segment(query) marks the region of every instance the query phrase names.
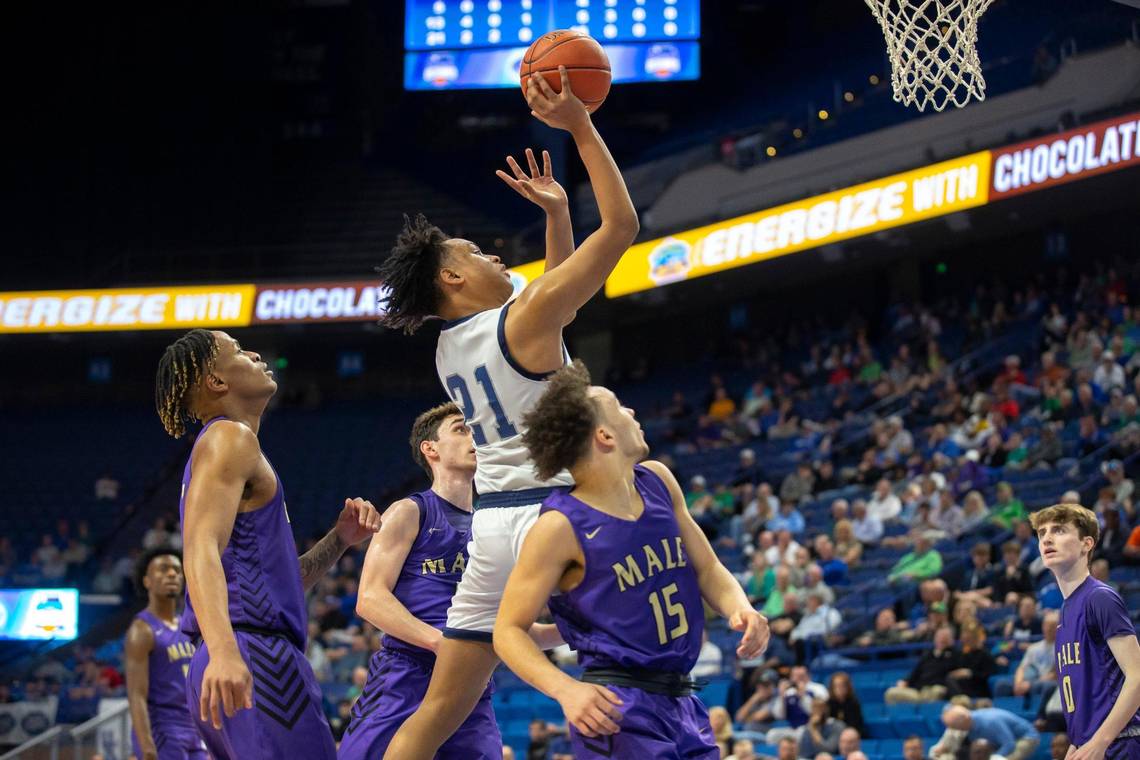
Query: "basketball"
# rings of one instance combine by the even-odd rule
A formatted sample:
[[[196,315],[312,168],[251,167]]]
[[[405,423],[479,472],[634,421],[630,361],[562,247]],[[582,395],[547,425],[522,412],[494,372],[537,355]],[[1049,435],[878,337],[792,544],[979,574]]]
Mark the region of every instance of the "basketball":
[[[561,79],[558,69],[560,65],[566,67],[573,92],[586,106],[589,112],[594,112],[601,106],[608,94],[611,83],[611,70],[609,60],[601,45],[591,37],[581,32],[570,30],[556,30],[543,35],[533,42],[524,55],[520,68],[520,81],[525,95],[527,78],[533,74],[542,74],[555,92],[561,92]]]

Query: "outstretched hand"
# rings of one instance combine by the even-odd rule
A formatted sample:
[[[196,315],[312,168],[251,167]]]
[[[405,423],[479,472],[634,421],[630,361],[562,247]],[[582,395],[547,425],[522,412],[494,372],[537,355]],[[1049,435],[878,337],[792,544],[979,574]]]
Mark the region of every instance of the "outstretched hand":
[[[345,500],[345,505],[340,514],[334,527],[338,539],[345,546],[353,546],[360,543],[380,530],[381,520],[378,510],[367,500],[358,497]]]
[[[589,125],[590,117],[585,105],[573,94],[568,73],[565,66],[558,66],[561,80],[561,91],[556,93],[542,74],[533,74],[528,77],[525,92],[526,99],[533,116],[549,126],[568,131],[572,133]]]
[[[505,159],[514,176],[500,169],[495,172],[504,182],[522,196],[539,206],[548,214],[568,207],[568,197],[563,187],[553,178],[550,153],[543,149],[543,166],[540,172],[533,149],[527,148],[525,152],[530,172],[529,176],[511,155]]]

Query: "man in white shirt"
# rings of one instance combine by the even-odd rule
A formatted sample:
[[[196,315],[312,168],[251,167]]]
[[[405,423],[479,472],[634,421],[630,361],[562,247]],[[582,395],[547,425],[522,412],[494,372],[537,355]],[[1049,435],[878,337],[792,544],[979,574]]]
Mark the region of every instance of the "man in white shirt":
[[[840,612],[824,602],[823,595],[816,590],[807,595],[806,609],[800,621],[792,631],[789,638],[793,642],[799,641],[818,636],[823,637],[832,634],[842,623],[842,618]]]
[[[866,502],[860,499],[854,502],[852,506],[852,532],[856,540],[865,545],[873,545],[878,543],[883,534],[883,526],[881,520],[869,512]]]
[[[697,661],[689,675],[693,678],[705,678],[720,675],[723,662],[723,654],[720,648],[709,640],[707,630],[702,633],[702,645]]]
[[[884,478],[878,481],[871,499],[867,503],[867,512],[875,517],[881,522],[885,523],[897,518],[901,511],[902,507],[900,499],[892,493],[890,481]]]
[[[1116,361],[1112,351],[1104,350],[1093,376],[1093,382],[1106,394],[1117,388],[1124,389],[1126,381],[1124,370]]]

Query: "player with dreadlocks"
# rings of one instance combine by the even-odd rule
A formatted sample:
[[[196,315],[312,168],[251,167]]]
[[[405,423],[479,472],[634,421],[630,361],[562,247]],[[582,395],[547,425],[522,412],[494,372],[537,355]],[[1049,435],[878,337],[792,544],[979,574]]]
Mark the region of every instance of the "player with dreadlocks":
[[[169,346],[160,361],[156,381],[156,408],[167,432],[178,438],[194,420],[203,423],[184,471],[180,510],[185,556],[187,603],[180,627],[199,644],[189,664],[187,697],[189,708],[212,756],[217,760],[298,757],[332,760],[336,755],[333,739],[322,709],[322,695],[305,656],[307,619],[304,595],[350,546],[361,542],[378,530],[381,521],[373,505],[362,499],[347,499],[333,529],[302,557],[298,558],[280,480],[261,450],[257,437],[263,412],[277,388],[271,372],[256,352],[244,350],[231,335],[198,329],[189,332]]]
[[[546,212],[546,271],[514,297],[510,275],[498,257],[485,254],[474,242],[448,236],[421,216],[408,223],[379,271],[388,292],[386,323],[410,333],[432,318],[445,320],[437,346],[436,365],[441,382],[466,419],[477,451],[476,488],[479,494],[472,522],[469,560],[452,602],[430,682],[422,703],[390,742],[385,757],[391,760],[429,760],[474,709],[498,661],[490,642],[501,595],[527,531],[537,518],[541,501],[553,488],[571,484],[568,472],[540,478],[522,442],[523,417],[543,394],[548,376],[569,360],[561,334],[580,308],[597,292],[638,233],[638,219],[620,172],[563,70],[558,95],[540,75],[529,79],[526,95],[533,114],[549,126],[570,132],[588,172],[601,215],[601,225],[575,251],[566,194],[552,176],[549,154],[544,154],[541,171],[533,152],[527,151],[529,174],[512,158],[506,159],[511,172],[496,172],[506,184]],[[555,630],[535,632],[542,646],[553,646],[558,640]]]

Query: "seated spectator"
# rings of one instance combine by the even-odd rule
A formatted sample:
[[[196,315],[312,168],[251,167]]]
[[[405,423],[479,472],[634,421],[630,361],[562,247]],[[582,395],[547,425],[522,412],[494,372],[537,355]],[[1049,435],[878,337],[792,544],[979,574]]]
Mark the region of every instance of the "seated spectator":
[[[768,596],[765,604],[761,609],[762,613],[771,620],[784,616],[787,597],[798,595],[798,590],[791,585],[791,577],[789,569],[782,565],[775,569],[775,583]]]
[[[1096,416],[1091,413],[1081,417],[1079,421],[1079,434],[1077,450],[1077,456],[1081,458],[1089,456],[1103,448],[1109,441],[1106,433],[1099,427]]]
[[[810,558],[805,556],[804,559],[807,563],[803,581],[795,584],[801,589],[800,594],[801,599],[806,599],[808,595],[815,593],[820,595],[822,602],[827,605],[832,605],[835,601],[835,592],[824,582],[822,569],[816,564],[810,562]],[[806,554],[806,549],[802,550]]]
[[[809,719],[801,731],[798,747],[798,757],[813,757],[822,752],[835,753],[839,747],[839,735],[846,727],[843,722],[836,719],[829,714],[829,703],[824,700],[816,700],[812,702]]]
[[[798,746],[795,739],[790,736],[785,736],[778,741],[777,746],[777,753],[776,757],[768,756],[759,757],[754,754],[741,756],[735,753],[725,760],[741,760],[742,756],[746,760],[785,760],[797,760]],[[749,752],[752,752],[752,745],[749,741]]]
[[[831,643],[833,635],[842,623],[841,613],[823,601],[823,595],[817,591],[811,591],[806,594],[805,608],[800,620],[789,635],[789,639],[794,645],[812,638],[821,638]],[[803,651],[797,645],[797,652]]]
[[[67,564],[63,559],[62,554],[50,534],[44,534],[41,538],[41,544],[32,555],[32,564],[46,581],[55,581],[62,580],[67,574]]]
[[[757,485],[767,478],[756,459],[755,452],[749,448],[744,448],[739,452],[738,464],[730,482],[734,487],[746,484]]]
[[[829,696],[828,701],[829,715],[833,718],[863,734],[865,730],[861,704],[854,690],[850,677],[847,673],[840,671],[833,674],[829,682]]]
[[[1012,642],[1018,651],[1023,652],[1028,648],[1031,641],[1036,639],[1042,635],[1043,629],[1043,622],[1038,616],[1037,601],[1033,596],[1028,595],[1021,597],[1018,603],[1017,616],[1006,623],[1003,634],[1004,638]]]
[[[961,733],[961,740],[970,743],[982,739],[989,743],[997,753],[1009,760],[1030,760],[1040,742],[1040,735],[1029,722],[1005,710],[994,708],[985,708],[972,711],[960,705],[949,705],[943,713],[942,722],[947,729]],[[938,745],[939,752],[932,751],[932,757],[936,760],[955,757],[958,748],[952,745],[945,735]]]
[[[1093,375],[1093,383],[1098,386],[1102,393],[1107,394],[1115,389],[1123,389],[1127,386],[1124,370],[1117,361],[1113,352],[1107,350],[1102,352],[1100,360]]]
[[[915,546],[913,551],[904,555],[892,568],[888,576],[888,580],[893,583],[918,581],[936,576],[941,573],[943,565],[941,554],[935,550],[926,534],[919,534],[915,539]]]
[[[797,504],[812,495],[814,486],[814,477],[810,463],[805,461],[798,464],[795,471],[787,475],[781,485],[779,496],[782,503],[790,501]]]
[[[985,629],[978,623],[963,625],[961,635],[962,647],[958,657],[958,666],[950,672],[947,684],[952,694],[963,694],[972,698],[992,696],[988,681],[997,669],[997,664],[985,644],[986,636]]]
[[[1021,546],[1015,541],[1010,540],[1002,546],[1003,565],[995,573],[991,598],[995,604],[1010,606],[1017,604],[1019,598],[1023,595],[1033,593],[1033,586],[1027,569],[1020,564]]]
[[[956,589],[960,596],[964,596],[974,599],[981,606],[989,606],[995,576],[995,572],[991,564],[992,546],[987,542],[977,542],[970,551],[971,566],[962,577],[961,581]]]
[[[796,507],[796,502],[788,500],[783,500],[778,513],[768,521],[766,528],[774,532],[787,531],[794,535],[800,535],[806,530],[806,521]]]
[[[1052,688],[1056,688],[1056,661],[1054,649],[1057,629],[1060,617],[1058,611],[1050,610],[1043,617],[1042,626],[1044,638],[1028,646],[1015,673],[1011,690],[1014,695],[1023,696],[1029,694],[1040,696]]]
[[[956,538],[964,531],[965,521],[965,514],[963,509],[955,503],[952,493],[949,489],[941,493],[938,506],[931,514],[930,519],[935,529],[948,538]]]
[[[835,471],[834,464],[829,460],[825,459],[813,465],[814,478],[813,493],[817,494],[837,489],[842,485]]]
[[[1013,489],[1010,483],[1003,481],[996,486],[995,495],[995,503],[991,509],[990,522],[1007,530],[1011,529],[1014,521],[1028,519],[1028,514],[1023,502],[1015,497]]]
[[[925,617],[919,620],[910,631],[902,631],[905,641],[928,641],[932,640],[937,630],[949,622],[948,609],[946,602],[940,601],[933,601],[925,606],[926,613]]]
[[[963,518],[962,533],[968,533],[978,528],[989,520],[990,512],[980,491],[974,490],[967,493],[963,500]]]
[[[853,728],[847,726],[840,734],[838,748],[838,756],[850,760],[854,757],[863,754],[861,750],[861,734]]]
[[[835,526],[841,521],[849,519],[850,508],[847,499],[839,498],[832,501],[830,508],[831,520],[831,530],[834,531]]]
[[[757,670],[755,674],[755,682],[751,695],[737,711],[735,715],[736,722],[742,724],[746,730],[759,731],[767,731],[776,720],[777,704],[782,701],[782,696],[777,689],[778,676],[772,671],[764,672]]]
[[[1126,500],[1133,498],[1135,491],[1135,486],[1132,480],[1126,477],[1123,464],[1118,458],[1101,463],[1101,471],[1107,480],[1109,485],[1113,490],[1114,500],[1120,505]]]
[[[1103,525],[1100,538],[1092,556],[1096,558],[1103,558],[1111,565],[1117,565],[1123,562],[1124,550],[1128,537],[1121,523],[1120,512],[1116,507],[1111,507],[1103,511]]]
[[[891,491],[891,482],[884,478],[877,482],[871,498],[867,502],[867,513],[875,517],[883,524],[897,519],[902,509],[901,500]]]
[[[910,735],[904,740],[903,749],[903,760],[924,760],[925,756],[925,746],[922,738],[916,735]]]
[[[1107,585],[1119,594],[1120,590],[1119,584],[1111,581],[1110,574],[1110,566],[1107,560],[1103,558],[1099,558],[1090,563],[1090,575],[1097,580]]]
[[[726,422],[732,418],[736,411],[736,406],[735,402],[728,394],[724,387],[719,387],[714,390],[713,398],[707,410],[707,416],[714,420],[721,423]]]
[[[878,544],[882,537],[884,529],[881,521],[869,513],[866,503],[860,499],[852,503],[852,512],[853,518],[851,522],[852,532],[855,539],[865,546]]]
[[[837,557],[846,563],[849,568],[858,567],[863,551],[863,545],[855,537],[852,521],[844,519],[837,522],[835,526],[833,538]],[[1138,553],[1138,561],[1140,561],[1140,553]]]
[[[120,491],[120,482],[116,479],[108,472],[106,472],[94,482],[94,493],[96,501],[114,501],[118,500]]]
[[[1054,423],[1047,423],[1042,426],[1038,440],[1033,446],[1029,447],[1025,464],[1025,469],[1051,469],[1063,455],[1063,446]]]
[[[752,553],[750,560],[750,568],[742,584],[751,603],[763,605],[775,584],[776,578],[775,569],[768,563],[764,552],[758,550]]]
[[[753,742],[749,739],[737,739],[733,741],[732,750],[732,754],[725,760],[764,760],[756,755]],[[783,757],[782,751],[777,758]]]
[[[958,657],[953,647],[953,631],[948,625],[941,627],[935,632],[932,649],[924,654],[916,664],[906,679],[902,679],[893,687],[886,690],[883,700],[888,704],[913,703],[926,703],[939,701],[945,698],[948,692],[947,681],[950,672],[958,666]]]
[[[731,754],[733,743],[733,728],[731,716],[723,706],[713,706],[708,709],[711,728],[721,756],[726,757]]]
[[[835,556],[835,546],[832,540],[825,534],[820,534],[815,539],[814,546],[817,558],[817,562],[823,573],[823,582],[830,586],[839,586],[846,585],[848,581],[848,564]]]
[[[872,647],[889,646],[902,643],[903,639],[903,633],[897,626],[896,616],[892,608],[887,607],[880,610],[876,616],[874,630],[863,634],[856,638],[854,644],[860,647]]]
[[[795,541],[790,530],[782,530],[775,534],[775,544],[766,549],[766,558],[771,566],[776,566],[782,564],[793,564],[796,560],[796,555],[802,546]]]
[[[812,702],[818,700],[827,703],[828,691],[822,684],[812,681],[807,667],[799,664],[791,668],[789,679],[781,683],[781,699],[777,706],[775,717],[779,720],[786,720],[793,730],[807,724],[812,707]]]

